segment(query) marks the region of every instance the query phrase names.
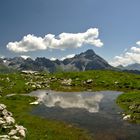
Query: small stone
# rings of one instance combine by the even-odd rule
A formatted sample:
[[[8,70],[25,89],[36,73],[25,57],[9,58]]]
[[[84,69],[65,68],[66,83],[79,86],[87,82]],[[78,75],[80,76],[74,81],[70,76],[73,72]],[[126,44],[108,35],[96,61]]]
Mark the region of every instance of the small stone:
[[[124,113],[122,114],[123,118],[126,114]]]
[[[26,82],[25,85],[29,85],[30,83],[31,82]]]
[[[62,85],[71,86],[72,85],[71,82],[72,84],[72,79],[67,79],[69,80],[65,79],[61,82]]]
[[[135,108],[136,108],[135,104],[133,104],[129,106],[129,110],[130,108],[131,110]]]
[[[123,120],[129,120],[131,117],[131,115],[127,115],[123,117]]]
[[[77,81],[80,79],[78,78],[74,79]]]
[[[15,123],[15,119],[13,117],[9,116],[8,117],[4,116],[4,120],[5,119],[7,124],[10,125]]]
[[[8,111],[9,116],[11,116],[12,118],[13,114],[12,113]]]
[[[10,94],[6,95],[6,97],[11,97],[17,95],[15,94]]]
[[[27,129],[20,125],[15,125],[17,131],[18,130],[23,130],[21,129],[25,130]]]
[[[16,134],[17,132],[18,131],[13,129],[7,134],[11,136],[12,136]]]
[[[22,137],[26,137],[26,134],[24,129],[22,129],[18,131],[19,133]]]
[[[11,129],[13,126],[5,124],[2,126],[2,128],[7,129]]]
[[[9,77],[8,76],[6,79],[9,83],[10,81]]]
[[[41,85],[37,84],[36,86],[37,88],[41,88]]]
[[[36,86],[34,85],[32,85],[32,88],[36,88]]]
[[[26,136],[25,130],[27,129],[22,126],[16,125],[16,127],[15,125],[16,129],[21,136],[24,137]]]
[[[11,140],[8,138],[3,138],[0,140]]]
[[[0,139],[2,140],[2,138],[9,139],[11,138],[7,135],[0,135]]]
[[[13,116],[13,114],[5,109],[2,111],[2,115],[5,116]]]
[[[88,84],[92,83],[94,81],[91,79],[89,79],[85,82]]]
[[[4,104],[0,104],[0,111],[1,111],[7,108],[6,107]]]
[[[119,82],[117,81],[115,81],[114,84],[119,84]]]
[[[2,116],[1,118],[0,116],[0,121],[3,120]]]
[[[9,116],[8,112],[5,108],[2,112],[3,115],[5,116]]]
[[[14,136],[11,137],[11,139],[18,140],[22,139],[21,138],[14,135]]]
[[[40,103],[37,101],[29,103],[32,105],[38,105]]]
[[[7,123],[4,121],[4,120],[0,120],[0,125]]]

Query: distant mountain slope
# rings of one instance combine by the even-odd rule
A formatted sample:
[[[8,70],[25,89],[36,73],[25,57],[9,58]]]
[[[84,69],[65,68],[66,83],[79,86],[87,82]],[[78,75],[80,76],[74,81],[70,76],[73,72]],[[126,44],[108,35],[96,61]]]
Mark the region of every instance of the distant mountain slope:
[[[130,70],[139,70],[140,72],[140,64],[139,63],[135,63],[130,65],[129,65],[125,67],[125,69]]]
[[[139,63],[135,63],[133,64],[132,64],[125,66],[120,65],[115,68],[117,68],[123,70],[135,70],[140,71],[140,64]]]
[[[131,64],[127,66],[124,66],[120,65],[116,67],[117,69],[122,71],[131,73],[140,74],[140,64],[138,63],[133,63],[135,64]]]
[[[5,65],[4,64],[3,58],[2,60],[0,57],[0,73],[8,73],[16,71],[14,70],[13,69],[8,67]]]

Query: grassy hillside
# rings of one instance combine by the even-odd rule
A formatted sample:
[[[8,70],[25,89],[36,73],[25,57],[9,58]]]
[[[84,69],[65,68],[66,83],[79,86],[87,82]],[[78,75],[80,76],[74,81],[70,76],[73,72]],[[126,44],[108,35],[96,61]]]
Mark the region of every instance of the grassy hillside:
[[[56,73],[52,74],[45,73],[31,74],[22,74],[18,73],[8,74],[0,74],[0,87],[2,91],[2,94],[7,94],[16,93],[20,94],[21,93],[28,93],[33,90],[35,90],[41,88],[64,91],[74,91],[93,90],[93,91],[100,90],[108,90],[133,91],[139,91],[140,89],[140,75],[133,74],[129,73],[112,71],[102,70],[93,70],[95,71],[75,72]],[[67,83],[67,80],[71,80],[69,85],[65,84],[64,83],[65,80]]]
[[[78,91],[90,89],[93,90],[119,90],[123,91],[132,90],[140,90],[140,75],[133,74],[129,73],[113,71],[101,70],[94,70],[94,71],[76,72],[58,73],[50,75],[58,80],[54,80],[51,84],[51,88],[57,90],[80,90]],[[62,80],[60,79],[72,79],[72,84],[71,89],[69,86],[68,89],[61,84]],[[88,84],[88,83],[85,82],[90,79],[92,79],[92,82]]]

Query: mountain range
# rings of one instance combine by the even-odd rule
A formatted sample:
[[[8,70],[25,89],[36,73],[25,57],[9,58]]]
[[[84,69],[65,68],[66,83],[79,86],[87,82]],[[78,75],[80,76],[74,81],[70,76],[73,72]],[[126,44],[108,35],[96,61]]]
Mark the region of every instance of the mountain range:
[[[134,63],[126,66],[118,65],[120,66],[116,67],[122,70],[136,70],[140,71],[140,64],[138,63]]]
[[[108,63],[108,62],[98,55],[91,49],[76,55],[75,56],[71,58],[67,58],[63,60],[51,60],[44,57],[38,57],[34,60],[30,58],[25,59],[21,57],[7,58],[0,58],[0,72],[3,71],[19,70],[20,71],[24,70],[43,71],[53,72],[62,71],[82,71],[99,69],[118,70],[131,72],[136,73],[140,73],[140,64],[137,63],[126,66],[127,67],[121,66],[121,65],[116,68],[115,68]]]
[[[0,59],[0,65],[4,67],[11,68],[9,69],[24,70],[42,71],[56,72],[57,71],[81,71],[97,69],[112,69],[114,68],[110,65],[109,65],[107,61],[106,61],[95,53],[92,49],[88,50],[79,54],[78,54],[71,58],[67,58],[62,61],[57,59],[53,61],[44,57],[38,57],[34,60],[30,58],[25,59],[21,57],[8,58]]]

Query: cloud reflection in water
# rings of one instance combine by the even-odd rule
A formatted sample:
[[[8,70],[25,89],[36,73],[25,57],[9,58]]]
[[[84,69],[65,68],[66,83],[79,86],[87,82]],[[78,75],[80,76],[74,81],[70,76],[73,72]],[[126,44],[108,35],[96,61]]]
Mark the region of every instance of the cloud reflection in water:
[[[85,93],[60,93],[54,92],[56,93],[41,94],[41,96],[39,96],[39,100],[48,107],[54,107],[58,106],[56,107],[67,108],[79,108],[86,109],[88,111],[92,113],[100,111],[99,110],[99,104],[103,98],[103,94]]]

